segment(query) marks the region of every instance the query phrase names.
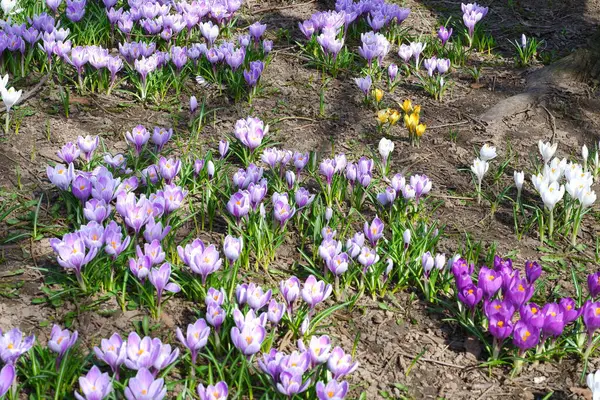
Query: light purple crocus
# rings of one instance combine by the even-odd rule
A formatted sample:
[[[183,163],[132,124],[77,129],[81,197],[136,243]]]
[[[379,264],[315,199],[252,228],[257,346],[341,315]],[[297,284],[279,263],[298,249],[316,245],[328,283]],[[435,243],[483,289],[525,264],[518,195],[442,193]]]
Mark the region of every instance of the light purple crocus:
[[[250,209],[250,203],[249,192],[245,190],[240,190],[232,195],[230,199],[227,204],[227,209],[230,214],[235,217],[238,222],[245,216],[247,215]]]
[[[98,136],[93,136],[87,135],[85,138],[81,136],[78,137],[78,146],[83,155],[84,159],[88,162],[91,160],[93,153],[98,146],[99,142]]]
[[[383,237],[383,233],[384,225],[381,219],[377,215],[369,225],[366,221],[364,224],[363,231],[366,237],[370,242],[372,247],[376,247],[379,240]]]
[[[256,43],[260,41],[261,38],[266,30],[267,26],[266,24],[260,24],[260,22],[256,22],[249,26],[249,33]]]
[[[219,150],[220,158],[223,159],[224,159],[229,149],[229,141],[225,140],[221,140],[219,143]]]
[[[135,376],[129,380],[128,385],[125,389],[124,394],[127,400],[161,400],[165,398],[168,389],[164,385],[164,378],[155,379],[153,374],[146,368],[140,368]]]
[[[316,393],[318,400],[341,400],[345,399],[347,393],[349,388],[348,382],[344,381],[340,382],[334,379],[325,384],[321,381],[317,382],[316,387]]]
[[[446,43],[449,39],[452,34],[453,30],[452,28],[448,29],[444,26],[440,26],[439,30],[437,35],[441,42],[442,42],[442,46],[445,46]]]
[[[228,387],[225,381],[221,381],[214,385],[207,385],[205,388],[203,384],[199,384],[197,388],[197,393],[201,400],[227,400],[228,396]]]
[[[157,152],[160,152],[168,141],[170,140],[173,134],[173,128],[168,129],[160,127],[155,127],[151,136],[150,141],[157,146]]]
[[[355,371],[359,366],[358,362],[353,362],[350,354],[346,354],[342,348],[338,346],[333,349],[327,363],[328,370],[332,373],[334,379],[338,379],[343,377]]]
[[[366,75],[365,77],[359,78],[355,78],[354,80],[357,85],[366,97],[369,95],[370,89],[372,85],[372,80],[370,75]]]
[[[325,301],[330,295],[332,291],[332,286],[329,284],[327,284],[323,281],[318,281],[314,275],[310,275],[306,280],[301,291],[302,298],[310,307],[312,310],[319,303]]]
[[[35,342],[35,336],[33,335],[23,338],[23,333],[18,328],[14,328],[0,336],[0,359],[6,364],[14,365],[20,356],[29,351]]]
[[[243,246],[243,237],[236,238],[228,234],[225,238],[223,246],[223,251],[230,264],[233,264],[240,256]]]
[[[250,283],[245,289],[244,302],[250,306],[254,311],[258,311],[266,305],[267,305],[271,298],[272,294],[272,290],[264,291],[261,286],[254,283]]]
[[[85,376],[81,376],[79,379],[79,383],[80,389],[83,395],[79,394],[76,390],[74,394],[77,400],[101,400],[106,398],[113,390],[113,385],[108,373],[102,373],[98,367],[94,365]]]
[[[115,379],[119,380],[119,367],[125,362],[126,356],[127,345],[118,333],[114,333],[109,339],[102,339],[101,342],[100,347],[94,347],[94,352],[97,359],[107,364],[115,375]]]
[[[58,354],[56,361],[56,369],[58,370],[62,359],[67,351],[74,345],[78,338],[78,332],[76,331],[71,332],[67,329],[62,330],[59,326],[55,324],[51,331],[50,338],[48,342],[48,348],[52,351]]]
[[[54,167],[48,166],[46,171],[49,180],[57,187],[62,190],[68,190],[74,177],[74,168],[72,162],[68,167],[62,164],[58,164]]]
[[[191,253],[188,265],[193,272],[201,276],[202,284],[205,285],[208,276],[221,268],[222,260],[215,246],[211,245],[199,251],[195,251]]]
[[[200,350],[206,346],[210,332],[210,328],[204,319],[200,318],[193,324],[188,324],[185,338],[179,326],[176,331],[176,335],[179,341],[190,351],[192,364],[195,365],[197,356]]]
[[[58,157],[66,163],[69,164],[73,163],[80,155],[79,147],[72,142],[67,142],[61,149],[57,154]]]
[[[231,339],[235,347],[245,355],[250,356],[259,352],[263,342],[266,337],[266,330],[262,325],[254,323],[246,323],[240,328],[234,326],[231,330]]]
[[[12,364],[6,364],[0,371],[0,397],[3,397],[11,388],[16,377],[16,373],[15,368]]]
[[[136,332],[131,332],[128,336],[126,343],[126,351],[127,357],[124,362],[127,368],[133,370],[139,370],[145,368],[151,368],[155,362],[161,349],[162,343],[160,339],[148,337],[141,338]]]
[[[162,298],[163,293],[165,290],[172,293],[177,293],[181,290],[179,286],[175,283],[169,282],[171,273],[171,265],[166,261],[159,269],[153,268],[150,272],[149,276],[149,280],[155,288],[157,292],[157,301],[159,309]]]

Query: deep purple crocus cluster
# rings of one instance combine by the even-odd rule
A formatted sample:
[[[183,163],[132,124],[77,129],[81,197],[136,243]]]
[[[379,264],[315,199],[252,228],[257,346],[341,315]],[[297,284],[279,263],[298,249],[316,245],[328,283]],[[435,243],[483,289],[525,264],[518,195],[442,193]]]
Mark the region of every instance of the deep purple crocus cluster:
[[[454,261],[451,268],[456,284],[457,296],[460,302],[474,313],[480,303],[487,322],[488,330],[495,340],[495,356],[497,356],[505,340],[512,336],[512,342],[522,355],[529,349],[539,346],[544,346],[546,342],[554,343],[563,332],[566,326],[573,323],[582,315],[590,338],[600,326],[600,303],[594,303],[592,299],[578,309],[575,301],[570,298],[563,298],[554,303],[548,303],[542,306],[530,301],[535,291],[535,282],[542,274],[542,267],[536,262],[528,260],[525,264],[525,277],[521,276],[521,271],[513,268],[512,260],[495,256],[493,268],[483,266],[479,269],[476,285],[473,281],[474,264],[468,265],[466,261],[460,258]],[[593,295],[595,286],[590,285],[590,291]]]

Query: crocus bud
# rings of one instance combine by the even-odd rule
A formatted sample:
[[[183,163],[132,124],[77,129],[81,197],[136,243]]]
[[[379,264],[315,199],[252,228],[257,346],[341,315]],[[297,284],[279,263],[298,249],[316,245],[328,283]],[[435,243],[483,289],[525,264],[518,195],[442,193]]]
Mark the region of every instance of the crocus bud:
[[[329,222],[331,219],[333,215],[333,211],[331,207],[327,207],[326,209],[325,216],[326,221]]]
[[[296,178],[295,173],[292,171],[286,171],[285,178],[286,176],[286,180],[288,187],[289,190],[292,190],[294,186]]]
[[[259,213],[262,219],[263,217],[263,220],[266,216],[266,211],[263,203],[261,203],[259,209]]]
[[[411,239],[411,231],[408,229],[406,229],[403,234],[403,238],[405,246],[405,249],[407,249],[410,243]]]
[[[219,143],[219,153],[222,159],[225,157],[229,149],[229,142],[226,140],[221,140]]]
[[[584,167],[584,172],[587,172],[587,168],[589,153],[587,146],[584,144],[582,147],[582,152],[581,150]]]
[[[521,193],[522,188],[524,181],[524,173],[523,171],[519,172],[518,171],[514,171],[514,177],[515,185],[519,194]]]
[[[197,100],[195,96],[191,96],[190,99],[190,110],[193,114],[197,109],[198,107],[198,103]]]
[[[212,179],[215,173],[215,167],[213,162],[211,161],[213,160],[210,160],[206,163],[207,167],[207,172],[210,180],[211,179]]]
[[[242,249],[243,243],[242,238],[236,238],[229,235],[224,239],[223,251],[227,259],[232,263],[236,261],[240,256]]]
[[[397,76],[398,70],[398,66],[395,64],[390,64],[388,68],[388,76],[391,82],[394,82]]]
[[[394,148],[394,144],[392,141],[385,138],[382,138],[379,143],[378,148],[379,153],[381,156],[384,164],[386,164],[390,154],[393,152]]]

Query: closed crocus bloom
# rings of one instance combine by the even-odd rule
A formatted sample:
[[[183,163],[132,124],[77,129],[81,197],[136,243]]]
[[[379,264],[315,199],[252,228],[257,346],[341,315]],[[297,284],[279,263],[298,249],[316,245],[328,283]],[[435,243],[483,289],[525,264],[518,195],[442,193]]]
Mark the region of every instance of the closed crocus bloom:
[[[355,78],[354,80],[356,84],[366,97],[368,95],[372,84],[372,80],[370,75],[366,75],[365,77],[361,78]]]
[[[388,67],[388,77],[391,82],[394,82],[396,79],[398,71],[398,66],[395,64],[390,64]]]
[[[436,254],[434,261],[435,268],[441,271],[442,270],[443,270],[446,265],[446,258],[445,254],[441,253],[437,253],[439,254]]]
[[[350,354],[346,354],[342,348],[338,346],[333,349],[329,358],[327,362],[327,367],[329,371],[333,374],[333,379],[338,379],[343,377],[355,371],[359,366],[358,362],[353,362]]]
[[[542,272],[542,268],[540,264],[534,261],[526,261],[525,266],[526,280],[527,278],[528,283],[533,284],[540,276]]]
[[[478,158],[473,161],[473,165],[471,167],[471,171],[474,173],[478,180],[478,181],[480,185],[482,181],[489,168],[489,163],[486,161]]]
[[[286,308],[284,304],[276,303],[278,302],[273,299],[271,299],[268,306],[267,316],[268,320],[274,324],[278,324],[282,318]]]
[[[379,153],[381,156],[384,164],[387,163],[390,154],[393,152],[394,148],[394,144],[392,141],[385,138],[382,138],[379,143],[378,148]]]
[[[102,339],[100,347],[94,347],[94,352],[98,360],[102,361],[108,365],[116,376],[117,381],[118,379],[118,375],[119,367],[124,363],[126,356],[127,345],[118,333],[114,333],[109,339]]]
[[[127,140],[134,148],[137,155],[139,155],[143,148],[150,138],[150,132],[142,125],[138,125],[129,131],[125,134]]]
[[[236,261],[240,256],[242,249],[243,243],[241,238],[236,238],[232,236],[228,235],[224,240],[223,251],[227,259],[232,263]]]
[[[600,302],[593,302],[588,300],[583,306],[582,315],[581,313],[588,335],[592,336],[595,331],[600,327]]]
[[[90,161],[92,157],[93,153],[99,144],[99,140],[98,136],[93,136],[87,135],[86,137],[78,136],[78,145],[86,161]]]
[[[403,233],[403,239],[405,247],[406,249],[410,245],[411,237],[411,231],[408,229],[406,229]]]
[[[472,284],[471,284],[462,288],[459,292],[457,298],[470,309],[474,309],[475,306],[481,301],[483,294],[482,288],[479,288]]]
[[[187,328],[186,335],[184,336],[180,328],[177,328],[176,335],[178,339],[191,353],[192,364],[195,364],[198,353],[202,348],[206,346],[210,332],[210,328],[204,319],[200,318],[193,325],[189,324]]]
[[[198,385],[197,390],[198,395],[200,398],[200,400],[227,400],[228,396],[228,387],[225,381],[221,381],[214,385],[208,385],[205,387],[201,384]]]
[[[492,298],[500,289],[503,281],[502,276],[495,271],[484,266],[480,269],[478,277],[478,287],[482,289],[484,297],[488,299]]]
[[[518,195],[520,195],[523,185],[525,176],[523,171],[519,171],[521,172],[515,170],[513,174],[514,178],[515,185],[517,189],[518,193]]]
[[[294,276],[292,276],[285,281],[281,281],[279,286],[280,292],[288,306],[288,310],[291,312],[292,307],[294,303],[300,294],[300,282],[298,278]]]
[[[588,387],[592,392],[592,400],[600,400],[600,370],[599,370],[594,373],[591,373],[587,375],[586,382]]]
[[[149,370],[145,368],[140,368],[135,376],[129,380],[128,385],[125,389],[124,393],[126,400],[160,400],[164,399],[167,393],[167,389],[164,385],[164,378],[155,379],[153,374],[149,372]]]
[[[597,297],[600,293],[600,272],[596,272],[596,273],[588,275],[587,280],[588,288],[591,298],[593,298]]]
[[[92,185],[91,181],[84,176],[79,174],[72,182],[72,192],[75,197],[83,203],[85,203],[90,196],[92,192]]]
[[[496,149],[494,146],[490,146],[488,143],[484,144],[480,150],[480,159],[483,161],[488,161],[493,159],[497,157]]]
[[[542,312],[544,316],[544,322],[542,327],[542,331],[545,336],[551,336],[556,337],[562,334],[563,331],[566,324],[564,317],[563,311],[559,305],[555,303],[548,303],[543,307]]]
[[[74,394],[77,400],[101,400],[106,398],[113,390],[111,379],[107,373],[102,373],[97,366],[93,366],[87,374],[79,378],[79,384],[82,395],[76,392]]]
[[[431,271],[434,267],[434,259],[431,254],[430,252],[427,252],[422,255],[421,259],[421,263],[423,270],[424,276],[429,277]]]
[[[16,372],[14,366],[10,364],[6,364],[0,371],[0,397],[3,397],[9,391],[12,386],[16,376]]]
[[[228,153],[229,147],[229,141],[225,140],[221,140],[219,143],[219,152],[221,159],[225,158],[226,154]]]
[[[376,247],[377,243],[383,236],[384,225],[382,221],[376,216],[373,221],[369,224],[365,222],[363,229],[365,236],[369,241],[373,247]]]
[[[540,333],[540,329],[533,326],[522,320],[520,320],[515,324],[513,332],[513,344],[519,348],[523,352],[529,349],[535,347],[539,343]]]
[[[35,342],[35,336],[33,335],[23,338],[23,333],[18,328],[14,328],[0,336],[0,359],[6,364],[14,365],[20,356],[29,351]]]
[[[500,341],[504,340],[510,336],[513,330],[513,324],[511,318],[502,314],[494,314],[489,318],[489,322],[488,329],[491,335],[495,338]]]
[[[541,155],[545,164],[546,164],[551,160],[555,153],[557,149],[558,144],[552,144],[548,142],[544,143],[541,139],[538,143],[538,148]]]
[[[198,102],[196,96],[191,96],[190,99],[190,109],[191,113],[193,113],[197,110],[198,106]]]

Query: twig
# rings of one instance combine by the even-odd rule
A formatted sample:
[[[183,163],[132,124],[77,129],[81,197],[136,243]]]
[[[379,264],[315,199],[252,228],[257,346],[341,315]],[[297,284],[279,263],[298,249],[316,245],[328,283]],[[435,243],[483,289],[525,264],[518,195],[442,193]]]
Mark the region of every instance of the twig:
[[[476,399],[478,400],[482,400],[488,392],[492,390],[494,387],[494,385],[492,384]]]
[[[48,79],[48,75],[46,75],[30,90],[24,94],[23,94],[19,100],[15,105],[24,103],[24,102],[37,93],[44,84],[45,84]],[[2,112],[6,111],[6,107],[4,106],[0,108],[0,112]]]
[[[436,194],[430,194],[429,197],[440,198],[446,199],[463,200],[474,201],[475,199],[476,198],[469,197],[451,196]]]
[[[292,8],[310,4],[316,2],[316,0],[311,0],[310,1],[303,3],[286,5],[286,6],[275,7],[271,7],[260,9],[252,12],[255,14],[263,13],[268,12],[275,11]]]
[[[552,136],[550,142],[550,143],[554,143],[555,138],[556,134],[556,125],[555,118],[552,114],[544,105],[540,105],[546,112],[548,115],[550,120],[552,132]]]
[[[416,355],[411,355],[402,351],[398,351],[396,354],[401,355],[413,360],[418,358],[418,361],[423,361],[441,365],[453,368],[460,369],[465,369],[466,367],[454,364],[436,360],[422,357],[417,358],[419,357]]]
[[[463,121],[462,121],[454,123],[450,123],[439,125],[428,127],[428,129],[436,129],[453,126],[462,125],[469,123],[469,121],[465,120]]]
[[[300,116],[286,116],[284,117],[278,118],[272,123],[274,124],[287,120],[302,120],[309,121],[314,123],[318,121],[312,118]]]

